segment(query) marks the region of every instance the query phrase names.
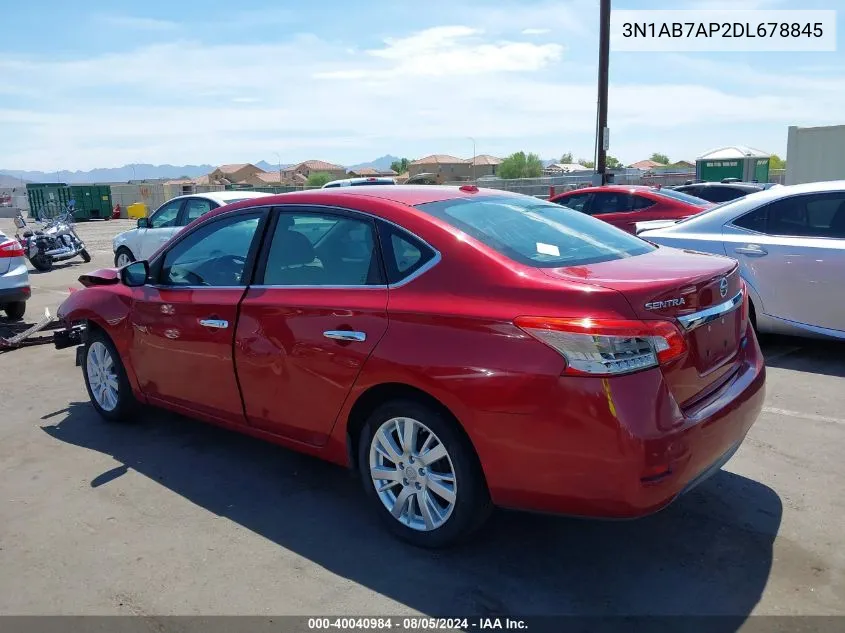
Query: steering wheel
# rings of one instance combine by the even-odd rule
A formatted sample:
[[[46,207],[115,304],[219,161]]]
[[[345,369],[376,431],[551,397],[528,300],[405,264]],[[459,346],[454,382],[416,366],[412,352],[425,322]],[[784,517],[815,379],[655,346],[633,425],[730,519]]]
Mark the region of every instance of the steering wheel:
[[[207,279],[214,279],[219,281],[221,285],[228,285],[239,283],[246,264],[246,258],[239,255],[225,254],[220,251],[213,251],[208,259],[201,268],[208,269]],[[218,252],[220,256],[215,256]]]

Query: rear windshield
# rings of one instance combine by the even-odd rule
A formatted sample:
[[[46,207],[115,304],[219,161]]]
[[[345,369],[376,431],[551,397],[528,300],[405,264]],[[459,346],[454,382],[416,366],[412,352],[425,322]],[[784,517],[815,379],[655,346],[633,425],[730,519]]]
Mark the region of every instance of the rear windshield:
[[[655,194],[675,199],[692,205],[701,206],[711,204],[706,200],[675,190],[667,189],[654,190]]]
[[[595,218],[560,205],[527,197],[492,196],[468,199],[454,199],[416,205],[421,210],[448,223],[500,253],[521,264],[537,267],[568,267],[637,256],[653,251],[655,247],[640,239]]]

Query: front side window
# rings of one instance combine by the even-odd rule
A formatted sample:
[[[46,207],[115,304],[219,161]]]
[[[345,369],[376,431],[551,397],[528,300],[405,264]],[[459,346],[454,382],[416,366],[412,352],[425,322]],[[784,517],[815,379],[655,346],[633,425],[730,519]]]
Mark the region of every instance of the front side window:
[[[246,264],[259,226],[260,214],[255,213],[247,215],[239,215],[212,222],[193,231],[185,238],[176,243],[165,255],[161,275],[161,284],[171,286],[203,286],[216,287],[245,285]]]
[[[574,194],[570,196],[564,197],[558,200],[557,204],[563,205],[572,209],[583,212],[591,194],[587,193],[581,194]]]
[[[183,200],[175,200],[165,204],[156,211],[150,218],[150,228],[160,228],[173,227],[177,226],[178,216]]]
[[[635,195],[634,194],[632,204],[632,210],[641,210],[649,208],[655,205],[656,202],[643,196]]]
[[[287,212],[281,214],[271,241],[263,273],[263,285],[278,286],[366,286],[383,284],[383,279],[374,225],[368,220],[318,212]]]
[[[567,267],[632,257],[653,251],[656,247],[638,238],[597,219],[562,206],[526,197],[492,196],[483,198],[455,199],[421,204],[416,207],[450,224],[494,250],[521,264],[537,267]]]

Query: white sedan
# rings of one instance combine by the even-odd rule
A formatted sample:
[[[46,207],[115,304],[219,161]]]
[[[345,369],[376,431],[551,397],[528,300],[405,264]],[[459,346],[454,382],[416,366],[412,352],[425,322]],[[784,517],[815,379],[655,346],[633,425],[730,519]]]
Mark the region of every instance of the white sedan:
[[[718,206],[666,227],[638,232],[639,237],[660,245],[730,256],[739,261],[741,274],[749,289],[752,321],[759,331],[817,337],[845,339],[845,191],[845,181],[797,185],[768,189]]]
[[[273,195],[268,193],[249,191],[221,191],[186,195],[173,198],[164,204],[148,217],[138,219],[137,228],[118,234],[113,241],[114,261],[116,267],[122,267],[134,261],[149,258],[158,248],[191,222],[212,210],[225,205],[244,200]]]

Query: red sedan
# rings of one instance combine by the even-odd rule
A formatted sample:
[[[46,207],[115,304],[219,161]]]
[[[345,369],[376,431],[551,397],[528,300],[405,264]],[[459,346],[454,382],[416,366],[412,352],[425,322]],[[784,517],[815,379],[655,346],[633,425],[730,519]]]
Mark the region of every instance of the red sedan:
[[[554,196],[550,201],[596,217],[632,234],[636,234],[635,223],[650,220],[679,220],[696,214],[715,205],[707,201],[681,192],[664,188],[644,186],[605,185],[607,186],[583,188]]]
[[[765,372],[763,359],[749,319],[745,289],[733,259],[657,247],[584,214],[531,197],[471,187],[403,186],[324,189],[250,200],[220,208],[193,222],[147,260],[82,276],[84,288],[71,294],[58,311],[67,327],[55,338],[57,348],[75,346],[93,407],[107,420],[126,421],[141,403],[169,409],[357,469],[369,502],[396,534],[417,545],[439,547],[460,540],[484,523],[493,505],[590,517],[638,517],[657,511],[722,466],[737,449],[762,408]]]

